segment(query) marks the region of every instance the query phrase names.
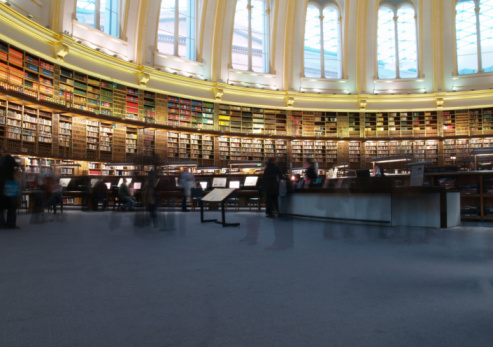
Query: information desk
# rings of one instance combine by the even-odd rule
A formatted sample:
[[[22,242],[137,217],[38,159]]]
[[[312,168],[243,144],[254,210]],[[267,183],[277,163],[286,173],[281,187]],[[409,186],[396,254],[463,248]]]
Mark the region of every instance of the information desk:
[[[297,190],[285,198],[281,198],[282,213],[298,217],[313,218],[352,223],[385,225],[392,226],[408,226],[446,228],[460,225],[460,192],[446,190],[439,188],[398,188],[386,189],[383,193],[375,190],[355,189],[334,189],[310,188]]]

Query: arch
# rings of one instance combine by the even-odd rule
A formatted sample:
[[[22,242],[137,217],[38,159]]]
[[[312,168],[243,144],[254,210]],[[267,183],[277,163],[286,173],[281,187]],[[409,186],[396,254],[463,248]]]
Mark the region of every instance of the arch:
[[[269,62],[270,10],[271,8],[269,0],[237,0],[236,3],[233,30],[233,34],[231,52],[231,65],[233,69],[238,70],[251,71],[261,73],[268,73],[270,66]]]
[[[192,60],[196,60],[197,18],[197,0],[162,0],[161,2],[157,33],[157,50],[162,53],[173,56],[178,56],[184,59]]]
[[[379,79],[392,79],[397,78],[401,79],[418,77],[418,58],[417,27],[415,6],[411,3],[407,1],[394,1],[392,4],[387,1],[382,3],[378,10],[377,41],[377,73]]]
[[[78,21],[88,26],[93,27],[109,35],[119,38],[122,36],[125,13],[126,0],[77,0],[76,5],[76,16]]]
[[[325,2],[324,6],[319,3],[310,1],[307,6],[305,17],[304,48],[304,77],[321,78],[340,79],[342,75],[342,67],[341,20],[340,22],[341,13],[340,6],[333,2]]]

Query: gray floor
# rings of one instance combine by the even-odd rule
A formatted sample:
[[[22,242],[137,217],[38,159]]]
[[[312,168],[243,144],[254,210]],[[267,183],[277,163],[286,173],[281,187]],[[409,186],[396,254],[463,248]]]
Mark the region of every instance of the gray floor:
[[[444,230],[405,228],[368,227],[295,220],[289,221],[266,219],[260,214],[243,212],[228,214],[228,220],[242,222],[239,228],[224,228],[216,224],[201,224],[198,213],[177,213],[168,216],[168,221],[175,221],[175,232],[153,232],[150,227],[134,227],[134,219],[139,213],[94,213],[69,211],[41,224],[31,224],[29,215],[19,215],[20,231],[0,230],[0,346],[493,346],[493,233],[487,223]],[[263,250],[274,242],[274,222],[278,226],[294,228],[294,248],[280,251]],[[252,247],[238,242],[246,233],[247,226],[253,229],[260,225],[258,244]],[[165,218],[161,212],[161,226]]]

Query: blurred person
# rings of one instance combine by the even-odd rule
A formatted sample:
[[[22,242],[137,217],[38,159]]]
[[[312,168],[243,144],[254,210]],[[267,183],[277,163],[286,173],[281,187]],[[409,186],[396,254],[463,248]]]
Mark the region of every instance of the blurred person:
[[[187,200],[189,200],[191,196],[191,190],[195,185],[195,179],[193,175],[190,171],[190,169],[185,168],[179,178],[179,185],[183,190],[182,207],[182,211],[184,212],[188,212],[187,205]]]
[[[279,194],[279,189],[280,181],[283,175],[280,169],[276,164],[276,158],[269,158],[267,165],[264,171],[262,179],[264,192],[266,197],[266,217],[270,218],[274,217],[274,211],[279,212],[278,202]]]
[[[159,203],[159,193],[156,187],[157,182],[153,177],[149,177],[144,184],[142,192],[142,198],[147,211],[148,211],[151,219],[153,228],[154,230],[158,229],[157,211]]]
[[[130,191],[128,186],[124,180],[120,186],[118,191],[119,197],[120,198],[123,205],[121,206],[122,211],[126,211],[127,209],[132,210],[136,209],[135,208],[135,200]]]
[[[304,172],[304,177],[305,181],[309,181],[314,184],[318,177],[318,175],[316,171],[313,163],[311,159],[306,159],[304,162],[304,167],[306,167],[305,174]]]
[[[0,227],[11,229],[20,228],[16,224],[16,214],[18,199],[21,194],[19,181],[20,179],[18,170],[19,166],[12,155],[7,155],[1,158],[0,175],[0,188],[1,192],[0,215]],[[7,209],[7,216],[6,220],[4,213]]]
[[[98,180],[93,189],[92,202],[93,210],[96,211],[98,210],[98,206],[101,201],[102,203],[102,211],[105,211],[108,205],[108,189],[106,185],[102,179]]]
[[[53,210],[53,213],[56,214],[57,210],[57,205],[58,203],[62,204],[62,200],[62,196],[63,188],[58,179],[53,178],[49,185],[50,192],[50,196],[47,203],[48,206],[52,206]],[[62,209],[63,209],[63,205],[62,205]]]

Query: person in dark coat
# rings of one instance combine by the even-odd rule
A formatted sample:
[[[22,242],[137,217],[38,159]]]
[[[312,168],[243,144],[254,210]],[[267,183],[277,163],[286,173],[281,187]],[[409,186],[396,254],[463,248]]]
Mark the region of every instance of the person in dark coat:
[[[270,158],[264,171],[263,177],[262,181],[266,199],[266,216],[270,218],[274,217],[274,209],[277,213],[279,210],[278,206],[279,188],[279,184],[282,177],[282,173],[280,169],[276,164],[275,158]]]
[[[318,176],[312,161],[310,159],[306,159],[305,162],[304,166],[308,168],[305,171],[305,180],[308,180],[313,183],[317,180]]]
[[[102,211],[105,211],[108,205],[108,189],[106,185],[103,180],[99,180],[96,184],[93,189],[93,197],[92,206],[94,211],[97,211],[99,202],[102,202]]]
[[[16,224],[16,217],[17,201],[20,194],[20,187],[17,175],[16,175],[19,165],[11,155],[6,155],[2,160],[0,171],[0,190],[1,194],[0,209],[0,227],[14,229],[19,228]],[[7,217],[5,221],[4,211],[7,210]]]

